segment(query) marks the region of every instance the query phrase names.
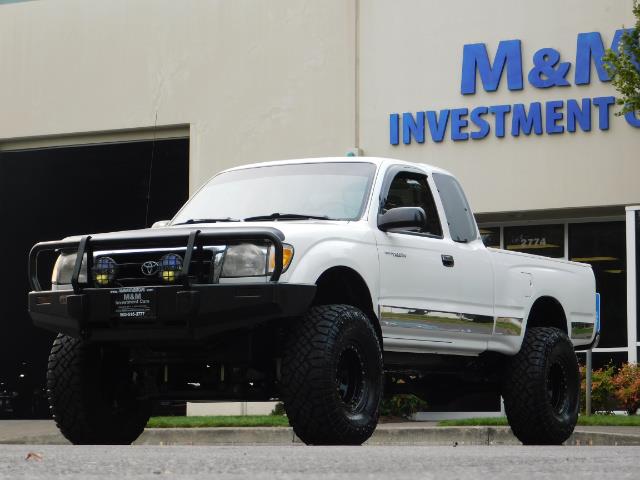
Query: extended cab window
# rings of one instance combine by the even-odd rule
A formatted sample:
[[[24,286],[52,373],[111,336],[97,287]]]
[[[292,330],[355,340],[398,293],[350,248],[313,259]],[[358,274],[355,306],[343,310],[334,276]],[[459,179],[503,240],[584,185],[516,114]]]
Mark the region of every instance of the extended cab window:
[[[442,230],[434,200],[425,175],[409,172],[400,172],[395,176],[390,185],[381,213],[393,208],[404,207],[422,207],[426,214],[426,222],[424,226],[417,229],[406,229],[409,231],[437,236],[442,236]]]
[[[466,242],[474,240],[478,237],[476,225],[467,201],[462,189],[456,179],[452,176],[438,173],[434,173],[433,178],[439,193],[444,209],[452,240],[459,242]]]

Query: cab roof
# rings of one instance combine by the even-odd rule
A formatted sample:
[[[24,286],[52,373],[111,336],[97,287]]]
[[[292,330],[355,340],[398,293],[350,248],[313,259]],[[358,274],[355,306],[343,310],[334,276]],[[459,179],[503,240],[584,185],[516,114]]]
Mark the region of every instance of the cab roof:
[[[359,162],[374,163],[378,168],[391,164],[413,166],[424,170],[427,174],[434,173],[440,173],[448,175],[452,175],[451,173],[441,168],[424,163],[409,162],[402,160],[380,157],[357,156],[359,157],[328,157],[306,158],[272,161],[248,164],[230,168],[219,173],[252,168],[274,166],[280,165],[314,163]]]

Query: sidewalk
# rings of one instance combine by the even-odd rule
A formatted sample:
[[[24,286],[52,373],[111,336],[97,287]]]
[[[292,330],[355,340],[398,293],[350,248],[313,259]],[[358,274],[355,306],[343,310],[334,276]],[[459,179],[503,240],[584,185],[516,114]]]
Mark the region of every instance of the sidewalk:
[[[381,423],[367,444],[374,445],[520,445],[508,427],[437,427],[435,422]],[[147,429],[135,443],[141,445],[271,445],[302,444],[294,434],[291,428],[277,427],[263,427],[241,428],[224,427],[222,428],[197,428]],[[53,421],[47,420],[0,420],[0,444],[69,444],[58,431]],[[626,427],[578,426],[566,445],[640,445],[640,427]]]
[[[53,420],[0,420],[0,444],[20,443],[45,444],[68,444],[57,428]]]

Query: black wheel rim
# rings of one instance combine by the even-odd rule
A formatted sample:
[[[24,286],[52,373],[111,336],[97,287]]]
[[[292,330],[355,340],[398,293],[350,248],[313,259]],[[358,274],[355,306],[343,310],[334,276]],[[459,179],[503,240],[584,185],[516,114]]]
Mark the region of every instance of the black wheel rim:
[[[557,361],[550,366],[547,377],[547,397],[553,411],[557,415],[562,415],[566,413],[568,409],[569,398],[568,397],[568,381],[566,372],[562,364]]]
[[[336,373],[336,386],[338,396],[344,405],[347,411],[351,413],[357,413],[361,410],[366,399],[366,372],[364,362],[356,345],[351,344],[344,349],[339,356]]]

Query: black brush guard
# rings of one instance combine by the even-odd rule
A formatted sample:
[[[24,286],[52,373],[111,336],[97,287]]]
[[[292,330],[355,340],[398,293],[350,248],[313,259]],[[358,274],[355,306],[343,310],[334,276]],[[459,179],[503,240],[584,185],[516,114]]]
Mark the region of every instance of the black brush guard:
[[[78,240],[44,242],[36,244],[31,250],[29,258],[29,279],[32,290],[29,294],[29,312],[35,325],[49,330],[96,341],[111,341],[116,342],[200,340],[227,331],[250,327],[273,319],[297,316],[305,312],[313,300],[316,286],[311,284],[278,283],[282,270],[284,234],[276,229],[217,228],[212,231],[174,229],[156,230],[144,230],[127,234],[105,234],[83,237]],[[175,248],[180,245],[186,245],[182,271],[176,284],[120,288],[96,288],[92,276],[93,252],[103,250],[159,248]],[[275,267],[268,282],[211,284],[195,281],[190,272],[192,260],[205,245],[234,243],[240,241],[269,242],[275,247]],[[38,257],[43,251],[77,251],[72,278],[72,290],[42,290],[38,277]],[[122,318],[116,302],[127,294],[140,296],[146,304],[136,315]],[[83,259],[86,254],[87,282],[80,282]]]

